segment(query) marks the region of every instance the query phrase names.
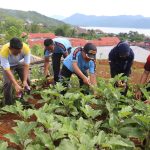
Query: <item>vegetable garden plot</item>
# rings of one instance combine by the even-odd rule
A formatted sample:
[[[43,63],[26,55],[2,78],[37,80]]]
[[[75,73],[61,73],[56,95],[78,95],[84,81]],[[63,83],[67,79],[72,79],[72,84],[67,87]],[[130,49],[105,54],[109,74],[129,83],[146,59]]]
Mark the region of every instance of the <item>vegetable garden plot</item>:
[[[6,138],[16,145],[15,149],[53,149],[60,150],[64,149],[68,150],[73,149],[94,150],[105,149],[111,149],[116,150],[118,149],[133,150],[139,147],[139,149],[149,149],[150,113],[150,105],[147,105],[142,102],[136,101],[134,99],[133,92],[133,88],[131,87],[126,98],[120,94],[120,89],[115,89],[113,85],[118,78],[105,81],[106,80],[100,79],[98,81],[98,86],[95,90],[97,94],[96,93],[96,98],[92,93],[89,95],[83,95],[78,87],[78,85],[74,86],[70,86],[68,92],[64,96],[59,93],[65,88],[60,84],[43,88],[42,83],[45,81],[41,80],[36,83],[31,93],[32,96],[25,95],[25,100],[32,99],[41,105],[37,108],[32,105],[32,109],[24,109],[20,102],[17,101],[16,105],[12,106],[7,106],[2,108],[1,112],[5,113],[10,112],[16,116],[14,123],[12,128],[15,133],[11,132],[8,134],[2,136]],[[39,95],[39,99],[35,99],[35,94]],[[5,147],[7,147],[6,143],[4,143]],[[76,80],[71,82],[76,83]],[[9,144],[10,148],[12,146]]]

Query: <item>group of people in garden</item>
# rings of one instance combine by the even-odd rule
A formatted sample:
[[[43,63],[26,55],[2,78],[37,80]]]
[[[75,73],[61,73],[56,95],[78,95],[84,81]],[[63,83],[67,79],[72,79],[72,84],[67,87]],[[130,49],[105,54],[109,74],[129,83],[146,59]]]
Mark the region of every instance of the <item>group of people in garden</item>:
[[[52,59],[52,66],[54,74],[54,85],[58,82],[62,82],[65,87],[68,87],[68,83],[70,79],[72,74],[74,74],[79,78],[80,87],[84,86],[88,87],[92,86],[96,86],[97,82],[96,81],[96,59],[97,47],[92,43],[87,43],[82,47],[73,47],[68,39],[60,37],[52,39],[45,39],[43,45],[44,45],[44,49],[43,53],[44,57],[44,74],[45,78],[49,78],[50,59]],[[31,52],[29,46],[23,42],[18,38],[15,37],[10,40],[10,42],[4,45],[0,51],[0,61],[2,69],[3,79],[3,88],[4,96],[3,105],[10,105],[14,104],[13,89],[15,89],[16,93],[19,93],[26,89],[30,88],[29,72],[30,58]],[[134,53],[127,42],[121,41],[111,50],[108,56],[110,67],[110,73],[112,78],[119,74],[129,77],[131,73],[131,67],[133,63],[134,59]],[[147,60],[144,66],[144,71],[141,77],[139,84],[143,84],[143,85],[147,83],[148,76],[150,72],[150,56],[148,56]],[[141,99],[142,95],[140,88],[137,88],[135,95],[136,99]],[[126,95],[128,90],[128,85],[127,81],[121,81],[121,85],[122,84],[126,86],[125,91],[121,94]],[[17,80],[14,75],[16,72],[22,82],[22,86],[18,84]],[[119,86],[120,80],[113,86]],[[83,93],[88,94],[88,90],[83,91]],[[62,65],[61,64],[62,60],[62,56],[64,57]],[[62,94],[66,94],[66,91],[63,91]]]

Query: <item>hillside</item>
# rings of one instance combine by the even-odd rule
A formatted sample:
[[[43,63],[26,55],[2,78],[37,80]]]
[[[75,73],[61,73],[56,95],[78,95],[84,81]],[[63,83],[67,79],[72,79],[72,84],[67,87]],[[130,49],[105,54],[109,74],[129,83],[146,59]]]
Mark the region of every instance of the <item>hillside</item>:
[[[4,9],[0,8],[0,19],[1,21],[6,20],[7,20],[7,18],[17,19],[18,20],[22,20],[24,22],[39,24],[40,23],[47,26],[56,26],[65,24],[64,22],[51,18],[41,14],[34,11],[22,11],[18,10]]]
[[[104,27],[115,27],[132,28],[150,28],[150,17],[144,17],[139,15],[135,16],[128,15],[114,16],[100,16],[88,15],[78,14],[78,13],[64,19],[63,21],[70,24],[74,25],[83,26],[87,26]]]

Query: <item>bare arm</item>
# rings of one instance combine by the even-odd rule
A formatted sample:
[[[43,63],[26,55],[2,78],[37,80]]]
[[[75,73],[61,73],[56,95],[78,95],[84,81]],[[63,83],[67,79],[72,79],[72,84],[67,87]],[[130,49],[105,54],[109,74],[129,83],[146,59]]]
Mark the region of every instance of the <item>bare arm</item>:
[[[145,70],[144,71],[142,75],[140,80],[140,84],[145,84],[146,83],[150,72]]]
[[[29,65],[25,64],[24,63],[24,67],[23,78],[23,82],[27,82],[27,80],[29,72]]]
[[[82,72],[78,66],[77,62],[73,62],[73,65],[72,63],[75,73],[83,80],[85,80],[87,78]]]
[[[49,64],[49,58],[45,58],[44,61],[44,75],[47,76],[48,74],[48,70],[50,65]]]
[[[97,85],[96,76],[95,74],[90,74],[90,81],[92,85]]]
[[[13,84],[15,88],[16,92],[21,92],[22,90],[22,89],[18,84],[14,76],[11,71],[12,70],[5,70],[6,74],[10,80]]]
[[[145,84],[147,82],[148,76],[150,72],[145,70],[144,71],[142,75],[140,80],[140,84]],[[141,99],[142,94],[139,88],[138,88],[135,94],[136,99]]]

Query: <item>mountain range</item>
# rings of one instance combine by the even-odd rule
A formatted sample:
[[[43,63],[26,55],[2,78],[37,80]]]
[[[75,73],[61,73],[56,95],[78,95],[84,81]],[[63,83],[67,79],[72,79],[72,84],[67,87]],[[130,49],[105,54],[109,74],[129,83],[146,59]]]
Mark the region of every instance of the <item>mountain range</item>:
[[[77,13],[78,14],[75,14],[62,20],[63,21],[72,25],[83,26],[87,27],[91,26],[96,27],[108,27],[131,28],[150,28],[150,17],[144,17],[140,15],[133,16],[129,15],[111,16],[101,16],[89,15],[85,15]]]
[[[65,24],[64,22],[57,20],[53,18],[51,18],[41,14],[34,11],[24,11],[18,10],[4,9],[0,8],[0,21],[6,20],[8,19],[12,19],[10,18],[14,19],[21,20],[24,22],[28,22],[38,24],[42,24],[48,26],[56,26]]]

